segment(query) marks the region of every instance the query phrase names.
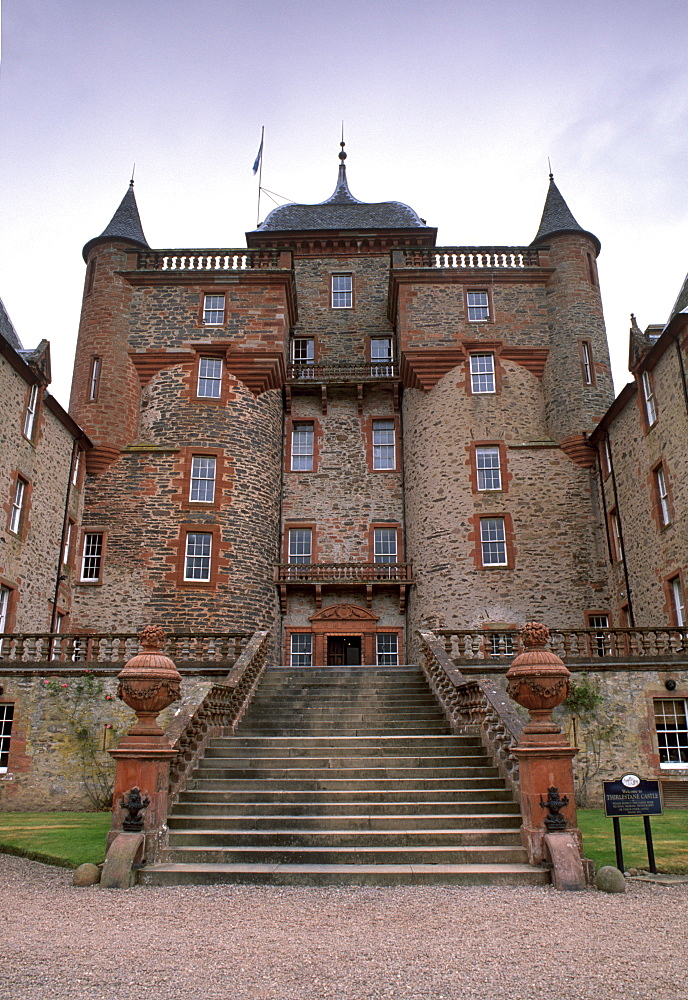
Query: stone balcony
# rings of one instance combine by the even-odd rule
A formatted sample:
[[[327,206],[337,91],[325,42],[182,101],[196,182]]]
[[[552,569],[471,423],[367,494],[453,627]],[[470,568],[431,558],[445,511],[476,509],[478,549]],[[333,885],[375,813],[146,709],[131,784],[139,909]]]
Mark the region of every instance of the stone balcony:
[[[286,613],[288,587],[314,588],[316,608],[320,608],[322,604],[322,587],[327,586],[338,588],[365,588],[367,606],[371,608],[374,587],[393,587],[399,590],[400,614],[405,612],[407,588],[413,584],[412,563],[386,563],[340,562],[336,563],[316,563],[302,564],[282,563],[275,567],[275,583],[279,586],[282,611]]]

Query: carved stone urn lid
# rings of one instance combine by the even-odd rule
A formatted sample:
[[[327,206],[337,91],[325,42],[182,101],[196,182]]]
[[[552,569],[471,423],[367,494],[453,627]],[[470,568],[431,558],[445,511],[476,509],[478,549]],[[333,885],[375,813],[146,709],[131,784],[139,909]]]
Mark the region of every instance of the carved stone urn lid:
[[[143,651],[131,658],[117,676],[121,680],[144,676],[168,677],[181,680],[181,676],[178,672],[173,661],[160,650],[166,638],[166,632],[161,626],[148,625],[140,632],[138,637],[143,647]]]
[[[520,633],[522,643],[525,648],[513,661],[506,675],[508,679],[536,674],[569,677],[570,672],[560,657],[545,647],[550,637],[549,628],[537,622],[527,622]]]

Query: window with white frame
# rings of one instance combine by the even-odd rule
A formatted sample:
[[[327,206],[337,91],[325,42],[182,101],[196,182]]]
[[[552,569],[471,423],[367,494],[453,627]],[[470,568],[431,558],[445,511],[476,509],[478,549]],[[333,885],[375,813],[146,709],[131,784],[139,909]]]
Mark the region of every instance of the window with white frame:
[[[392,564],[397,562],[397,528],[374,528],[374,562],[380,564]]]
[[[184,574],[184,581],[210,582],[211,573],[212,534],[205,532],[187,532],[186,539]]]
[[[655,478],[659,510],[661,522],[663,526],[667,526],[671,521],[671,516],[666,478],[664,468],[660,464],[655,471]]]
[[[221,325],[224,323],[225,309],[225,298],[224,294],[207,294],[204,296],[203,317],[203,325]]]
[[[292,429],[291,454],[291,471],[312,471],[314,467],[314,423],[295,423]]]
[[[680,577],[676,575],[669,583],[672,598],[673,610],[677,626],[682,627],[686,626],[686,619],[685,602],[683,593],[683,589]]]
[[[312,557],[312,529],[308,528],[289,529],[288,542],[289,549],[288,554],[288,560],[290,564],[310,564]]]
[[[103,532],[87,532],[84,536],[81,573],[81,580],[85,582],[91,582],[100,580],[102,566],[103,540]]]
[[[197,397],[212,398],[221,398],[222,374],[223,363],[221,358],[205,357],[199,358],[199,369],[197,393]]]
[[[471,392],[474,394],[480,394],[495,393],[496,389],[495,382],[495,372],[494,355],[491,353],[476,353],[470,355]]]
[[[653,387],[650,375],[647,371],[643,371],[641,375],[641,381],[647,422],[650,427],[656,423],[657,419],[657,411]]]
[[[189,500],[193,502],[206,503],[213,503],[215,495],[216,467],[217,461],[215,456],[192,456]]]
[[[482,291],[471,290],[467,291],[468,322],[484,322],[489,320],[489,303],[487,291]]]
[[[688,768],[688,707],[685,699],[656,699],[654,705],[655,725],[659,750],[660,768]]]
[[[351,309],[353,304],[352,279],[352,274],[332,274],[331,282],[332,307],[336,309]]]
[[[38,401],[38,386],[34,384],[31,388],[25,416],[24,428],[23,431],[24,435],[27,439],[32,440]]]
[[[5,632],[9,614],[10,589],[0,584],[0,633]]]
[[[64,542],[62,553],[62,565],[67,566],[69,565],[70,554],[74,522],[69,520],[66,527]]]
[[[495,517],[497,518],[480,518],[481,555],[483,566],[507,566],[507,555],[505,518]]]
[[[607,630],[609,629],[609,617],[605,614],[591,615],[588,618],[588,626],[593,632],[591,639],[592,653],[601,656],[609,655],[611,648],[610,636]]]
[[[604,471],[607,475],[611,473],[612,467],[612,463],[611,450],[608,436],[604,438],[603,447],[604,463],[606,467]]]
[[[10,743],[14,711],[14,704],[0,704],[0,773],[7,773],[8,769]]]
[[[89,387],[89,401],[93,401],[97,399],[99,386],[102,362],[101,358],[95,355],[92,359]]]
[[[372,420],[373,470],[394,470],[396,466],[395,455],[395,427],[394,420]]]
[[[381,666],[394,666],[398,665],[398,635],[391,633],[378,633],[376,637],[376,665]]]
[[[393,356],[393,346],[391,337],[373,337],[370,342],[371,375],[374,377],[385,377],[393,374],[392,368]]]
[[[501,477],[500,450],[498,446],[480,446],[475,449],[477,479],[477,489],[481,491],[502,490]]]
[[[308,667],[312,666],[312,635],[308,633],[292,633],[290,640],[290,665],[294,667]]]
[[[581,344],[581,359],[583,375],[583,380],[585,385],[593,385],[592,352],[590,342],[583,341]]]
[[[72,474],[72,485],[76,487],[78,486],[80,468],[81,458],[81,449],[77,449],[75,454],[73,467]]]
[[[621,559],[622,553],[622,549],[620,527],[618,515],[616,511],[612,511],[609,516],[612,540],[612,555],[615,562]]]
[[[294,338],[292,342],[292,362],[297,365],[314,365],[314,348],[315,342],[313,338]]]
[[[19,534],[21,526],[22,516],[26,487],[26,481],[19,477],[16,481],[14,494],[11,508],[9,526],[9,531],[15,534]]]

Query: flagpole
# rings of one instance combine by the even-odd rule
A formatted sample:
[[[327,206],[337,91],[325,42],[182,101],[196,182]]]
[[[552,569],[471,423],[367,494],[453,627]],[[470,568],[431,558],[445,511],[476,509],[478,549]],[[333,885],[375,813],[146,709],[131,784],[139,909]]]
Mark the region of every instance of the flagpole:
[[[260,221],[260,203],[262,183],[263,141],[264,143],[264,126],[262,126],[261,135],[259,170],[259,184],[258,191],[257,214],[256,228],[258,228]]]

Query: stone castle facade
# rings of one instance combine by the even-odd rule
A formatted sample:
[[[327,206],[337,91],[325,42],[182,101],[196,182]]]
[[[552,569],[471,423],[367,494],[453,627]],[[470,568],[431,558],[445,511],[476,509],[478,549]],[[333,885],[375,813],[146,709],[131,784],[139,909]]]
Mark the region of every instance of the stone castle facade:
[[[35,362],[6,338],[2,361],[18,389],[3,400],[8,412],[2,454],[7,521],[0,556],[5,632],[129,633],[152,621],[179,632],[272,630],[273,661],[297,665],[414,663],[419,627],[484,632],[495,653],[510,653],[509,631],[534,618],[560,630],[685,626],[688,460],[687,317],[684,288],[667,327],[631,331],[633,382],[614,400],[596,261],[601,243],[577,223],[552,178],[536,238],[520,247],[437,247],[435,230],[402,202],[363,203],[349,192],[343,150],[335,192],[324,203],[277,207],[247,239],[246,249],[150,249],[131,186],[104,233],[86,243],[83,304],[68,417],[47,394]],[[22,533],[12,529],[12,504],[18,476],[55,522],[36,532],[36,499],[20,513]],[[46,445],[20,432],[35,383]],[[33,472],[40,454],[46,471]]]

